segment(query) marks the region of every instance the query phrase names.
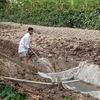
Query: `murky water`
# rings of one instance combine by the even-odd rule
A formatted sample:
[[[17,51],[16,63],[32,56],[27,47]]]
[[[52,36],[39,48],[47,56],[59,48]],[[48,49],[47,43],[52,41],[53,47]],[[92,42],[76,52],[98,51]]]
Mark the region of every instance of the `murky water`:
[[[67,85],[72,88],[75,87],[76,90],[80,92],[85,92],[96,91],[100,91],[100,88],[94,85],[84,83],[79,81],[79,82],[66,83],[65,85]]]

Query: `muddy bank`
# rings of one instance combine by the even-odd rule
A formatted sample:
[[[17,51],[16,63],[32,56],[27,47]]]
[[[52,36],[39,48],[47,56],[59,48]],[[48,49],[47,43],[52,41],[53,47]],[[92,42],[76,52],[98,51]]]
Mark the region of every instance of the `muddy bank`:
[[[18,52],[17,54],[18,50],[18,44],[16,44],[8,40],[6,40],[0,39],[0,52],[1,52],[8,55],[8,56],[13,57],[18,57]]]
[[[41,40],[41,38],[39,38],[34,41],[38,44],[40,45],[43,50],[42,52],[40,49],[41,54],[40,56],[48,58],[51,62],[52,64],[56,66],[57,71],[61,71],[64,70],[78,66],[79,62],[81,61],[85,61],[92,62],[96,64],[100,65],[100,60],[99,62],[100,56],[100,47],[99,42],[89,41],[79,41],[75,40],[61,39],[45,39]],[[0,39],[0,52],[1,52],[8,55],[9,57],[13,57],[14,58],[19,59],[18,52],[18,44],[12,42],[12,41]],[[52,58],[48,57],[48,55],[52,55]]]
[[[52,55],[54,57],[54,61],[56,59],[55,63],[57,68],[57,71],[60,71],[65,70],[69,68],[76,67],[79,63],[81,61],[88,60],[86,61],[92,62],[96,64],[100,65],[99,59],[100,57],[100,43],[99,39],[97,42],[97,38],[99,38],[100,37],[96,34],[99,34],[99,31],[88,30],[74,29],[68,29],[72,31],[68,31],[67,28],[64,28],[65,33],[64,34],[59,30],[63,30],[63,28],[58,28],[56,29],[51,27],[46,27],[42,28],[42,26],[36,26],[32,25],[30,26],[36,27],[38,27],[34,29],[37,31],[39,30],[43,30],[39,33],[35,33],[33,34],[31,46],[34,48],[39,50],[40,52],[41,50],[41,56],[47,57],[48,58],[48,55]],[[14,57],[18,58],[18,54],[17,51],[19,42],[21,38],[27,31],[27,28],[31,25],[24,25],[13,23],[3,23],[2,21],[2,24],[8,24],[13,27],[9,29],[6,29],[0,28],[0,52],[6,53],[8,55],[12,57]],[[94,37],[95,35],[95,40],[94,38],[90,40],[88,38],[86,41],[86,36],[90,37],[90,34],[95,34],[91,36]],[[65,35],[73,36],[73,38],[69,38]],[[50,31],[46,31],[47,30],[49,30],[49,28],[52,30]],[[49,60],[51,60],[51,62],[53,62],[50,57]],[[76,37],[78,36],[81,36],[81,38]],[[58,33],[59,31],[59,35],[57,35]],[[55,31],[52,31],[53,29]],[[71,34],[74,33],[73,35]],[[78,35],[79,34],[81,35]]]

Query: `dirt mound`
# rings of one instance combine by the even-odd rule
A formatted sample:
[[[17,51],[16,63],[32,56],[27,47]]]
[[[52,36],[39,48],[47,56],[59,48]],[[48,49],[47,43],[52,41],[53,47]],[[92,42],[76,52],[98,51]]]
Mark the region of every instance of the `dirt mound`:
[[[17,77],[18,73],[21,73],[21,67],[14,63],[8,60],[3,58],[3,57],[0,56],[0,76],[6,76]]]
[[[89,60],[87,61],[95,63],[99,65],[100,65],[100,48],[99,44],[100,44],[98,41],[84,41],[84,39],[78,39],[74,37],[78,35],[77,34],[77,32],[80,30],[74,31],[76,30],[75,29],[71,29],[71,31],[67,29],[56,29],[54,27],[52,31],[50,27],[49,29],[48,27],[48,31],[46,31],[43,26],[41,30],[40,27],[38,27],[34,26],[36,30],[40,32],[40,33],[38,34],[36,33],[34,33],[34,35],[32,39],[32,46],[38,48],[41,53],[40,57],[41,56],[48,58],[55,67],[56,65],[56,70],[59,71],[67,70],[68,69],[78,66],[79,62],[82,61]],[[0,29],[0,53],[3,53],[11,57],[18,59],[18,44],[21,38],[24,33],[24,30],[20,30],[20,28],[18,29]],[[33,85],[33,88],[40,92],[42,96],[48,100],[64,100],[62,99],[66,96],[71,96],[72,98],[72,100],[80,100],[78,99],[85,100],[98,100],[93,98],[88,95],[83,95],[74,91],[68,90],[60,89],[57,87],[50,87],[38,85]],[[6,76],[10,76],[9,73],[9,72],[13,74],[14,71],[15,76],[17,73],[17,77],[22,78],[24,77],[20,75],[18,77],[18,73],[20,68],[21,67],[16,64],[8,61],[7,58],[5,61],[2,57],[2,59],[0,59],[0,75]],[[32,76],[32,80],[41,81],[47,81],[49,80],[42,79],[38,76]],[[81,34],[81,32],[85,31],[84,32],[84,35],[86,30],[84,31],[85,30],[80,31],[78,38],[82,37],[80,38],[86,37]],[[68,35],[69,35],[74,38],[72,38],[68,39]],[[89,36],[89,32],[91,31],[88,31],[88,35],[86,35],[87,39]],[[27,26],[20,26],[26,29]],[[45,32],[42,34],[39,34],[41,33],[41,32]],[[98,35],[96,35],[95,38],[96,39]],[[63,32],[66,30],[68,30],[64,33]],[[89,39],[93,36],[91,34],[91,36]],[[74,35],[75,32],[76,32],[75,36]],[[47,34],[46,34],[47,32],[49,33]],[[67,32],[69,33],[67,34],[66,32]],[[36,65],[34,64],[33,64],[34,66]],[[15,68],[16,70],[16,71],[14,70]],[[98,33],[97,31],[96,34]],[[71,35],[69,34],[72,33]],[[59,34],[58,32],[59,30]],[[93,32],[92,30],[91,32]],[[61,34],[62,32],[63,34]],[[71,36],[72,34],[73,36]],[[52,33],[54,34],[51,34]]]
[[[6,40],[0,39],[0,52],[4,53],[11,57],[17,57],[18,56],[18,52],[17,54],[18,51],[17,48],[18,50],[18,45],[14,43],[9,40]]]
[[[79,63],[80,61],[84,61],[86,60],[90,62],[92,62],[96,64],[100,65],[100,60],[99,62],[100,54],[100,49],[99,42],[89,41],[85,41],[69,40],[65,38],[63,39],[42,39],[41,41],[41,38],[36,38],[35,42],[40,46],[43,50],[41,55],[44,56],[44,54],[47,58],[50,53],[56,60],[55,59],[57,70],[58,71],[60,71],[65,70],[69,68],[76,67]],[[18,58],[18,44],[16,44],[8,40],[2,40],[1,38],[0,43],[0,52],[4,53],[11,57]],[[50,58],[48,58],[51,62],[53,65],[53,60]]]
[[[96,41],[85,41],[79,40],[75,38],[76,39],[57,38],[52,39],[48,38],[37,37],[36,40],[35,40],[37,44],[41,47],[42,47],[45,52],[48,52],[48,54],[51,54],[56,57],[56,61],[59,63],[61,63],[66,62],[64,63],[68,66],[63,65],[66,67],[70,67],[69,68],[77,66],[77,65],[80,61],[84,61],[86,60],[90,62],[92,62],[96,64],[100,65],[100,60],[99,62],[100,54],[100,42]],[[60,61],[62,60],[63,62]]]

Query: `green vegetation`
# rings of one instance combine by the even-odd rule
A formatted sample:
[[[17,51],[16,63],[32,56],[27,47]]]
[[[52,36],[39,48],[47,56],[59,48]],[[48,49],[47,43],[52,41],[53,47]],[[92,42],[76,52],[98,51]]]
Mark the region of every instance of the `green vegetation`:
[[[70,96],[66,96],[63,100],[71,100],[71,97]]]
[[[31,24],[41,25],[48,26],[59,26],[77,28],[81,28],[96,29],[100,30],[100,0],[20,0],[22,1],[18,0],[15,3],[14,0],[11,0],[11,4],[10,2],[9,5],[7,5],[5,9],[1,9],[0,12],[0,21],[9,21],[22,23]]]
[[[9,0],[14,4],[15,3],[21,6],[23,5],[26,6],[28,4],[29,7],[29,3],[33,8],[34,6],[34,10],[35,9],[43,7],[48,8],[52,8],[50,7],[57,9],[85,9],[83,8],[89,9],[93,9],[97,7],[98,6],[100,6],[100,0]]]
[[[0,0],[0,8],[4,8],[8,2],[8,0]]]
[[[3,84],[5,83],[0,83],[0,98],[5,98],[2,100],[28,100],[25,93],[23,92],[17,92],[16,88],[12,87],[14,86]]]

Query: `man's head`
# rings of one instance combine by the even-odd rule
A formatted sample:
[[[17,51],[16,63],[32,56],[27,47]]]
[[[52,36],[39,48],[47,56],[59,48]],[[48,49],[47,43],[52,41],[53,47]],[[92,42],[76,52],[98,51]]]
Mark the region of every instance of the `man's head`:
[[[31,27],[28,28],[28,32],[31,36],[33,33],[33,28]]]

